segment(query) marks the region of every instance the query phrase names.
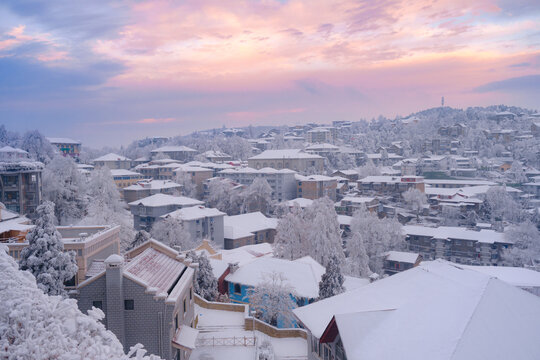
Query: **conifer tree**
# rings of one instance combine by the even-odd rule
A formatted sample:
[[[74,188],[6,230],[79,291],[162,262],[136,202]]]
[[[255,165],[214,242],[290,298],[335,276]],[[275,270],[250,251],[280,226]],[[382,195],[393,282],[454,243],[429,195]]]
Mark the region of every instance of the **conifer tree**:
[[[343,285],[344,281],[344,277],[341,272],[338,257],[334,255],[330,258],[326,267],[326,271],[323,275],[319,284],[319,299],[323,299],[337,295],[345,291]]]

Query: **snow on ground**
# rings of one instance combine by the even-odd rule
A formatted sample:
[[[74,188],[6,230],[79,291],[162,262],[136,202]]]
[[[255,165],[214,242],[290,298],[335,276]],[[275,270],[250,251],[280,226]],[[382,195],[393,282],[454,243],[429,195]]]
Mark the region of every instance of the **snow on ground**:
[[[276,359],[307,359],[307,344],[305,339],[301,338],[274,338],[258,331],[249,331],[244,329],[244,312],[236,312],[224,310],[218,310],[203,308],[195,304],[195,314],[199,317],[197,328],[199,331],[199,339],[204,338],[230,338],[234,337],[241,338],[257,338],[257,344],[261,344],[265,339],[271,341]],[[250,360],[255,359],[256,351],[256,346],[203,346],[195,349],[192,353],[190,359],[197,360],[229,359],[242,360]]]

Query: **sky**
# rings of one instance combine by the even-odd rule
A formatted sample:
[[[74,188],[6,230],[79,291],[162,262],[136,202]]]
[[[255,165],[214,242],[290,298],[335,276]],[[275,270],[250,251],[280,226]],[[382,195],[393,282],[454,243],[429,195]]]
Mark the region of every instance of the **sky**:
[[[149,136],[175,136],[210,128],[255,125],[276,125],[368,119],[381,115],[392,117],[439,106],[443,95],[446,105],[459,108],[504,104],[540,109],[540,3],[536,0],[389,0],[367,1],[333,0],[249,0],[121,1],[97,0],[81,2],[66,1],[3,0],[0,5],[0,122],[13,131],[36,129],[50,137],[71,137],[93,147],[125,145],[134,139]]]

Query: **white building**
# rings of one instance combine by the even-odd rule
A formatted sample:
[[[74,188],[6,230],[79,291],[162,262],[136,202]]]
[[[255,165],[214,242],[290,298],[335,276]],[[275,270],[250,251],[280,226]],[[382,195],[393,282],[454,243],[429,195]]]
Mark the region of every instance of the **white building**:
[[[296,198],[296,194],[297,188],[295,176],[296,172],[288,169],[263,168],[258,170],[248,167],[238,167],[234,168],[226,169],[218,173],[219,177],[227,178],[241,185],[249,186],[258,177],[265,179],[272,189],[272,198],[280,202],[282,201]]]

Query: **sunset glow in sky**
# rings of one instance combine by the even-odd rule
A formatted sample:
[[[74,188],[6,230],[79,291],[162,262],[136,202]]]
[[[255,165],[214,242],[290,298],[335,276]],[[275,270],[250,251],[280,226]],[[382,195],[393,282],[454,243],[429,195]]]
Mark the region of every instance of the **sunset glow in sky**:
[[[516,1],[472,0],[407,1],[289,0],[204,1],[41,1],[14,0],[0,2],[0,120],[10,130],[21,131],[36,128],[48,136],[65,136],[79,139],[91,146],[126,144],[135,138],[156,135],[172,136],[206,128],[255,124],[277,125],[338,120],[357,120],[382,115],[393,117],[440,105],[441,95],[451,107],[481,106],[501,103],[540,109],[540,3],[536,0]]]

